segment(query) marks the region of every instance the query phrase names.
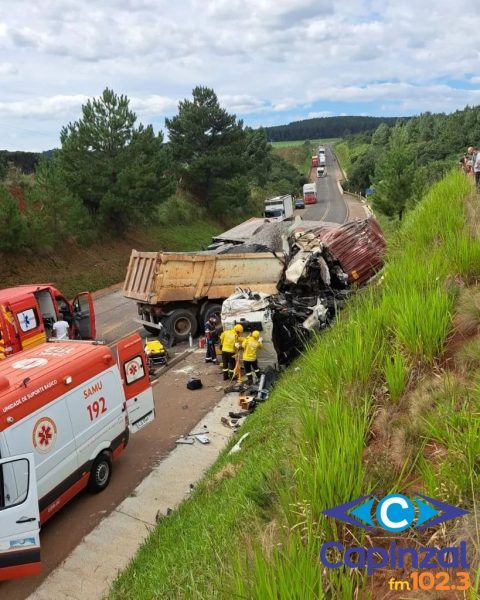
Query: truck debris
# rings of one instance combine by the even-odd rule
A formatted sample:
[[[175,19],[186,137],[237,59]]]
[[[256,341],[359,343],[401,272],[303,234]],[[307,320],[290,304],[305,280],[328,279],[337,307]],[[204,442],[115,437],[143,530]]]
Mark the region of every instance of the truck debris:
[[[373,217],[362,221],[353,221],[340,226],[331,224],[305,223],[293,227],[288,239],[290,250],[282,276],[279,281],[276,294],[267,294],[249,290],[239,289],[223,303],[221,317],[223,327],[230,328],[240,322],[245,332],[259,331],[263,339],[263,347],[258,359],[261,368],[271,367],[278,369],[289,364],[301,351],[310,338],[313,332],[322,330],[334,321],[338,310],[343,307],[347,298],[357,286],[363,285],[383,267],[385,240],[379,227]]]

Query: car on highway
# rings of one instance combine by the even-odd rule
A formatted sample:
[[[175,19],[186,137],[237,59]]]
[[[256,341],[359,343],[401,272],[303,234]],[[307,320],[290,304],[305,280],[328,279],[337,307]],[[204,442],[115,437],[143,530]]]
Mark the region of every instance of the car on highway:
[[[304,209],[305,207],[305,203],[303,198],[299,198],[295,199],[295,208],[298,209]]]

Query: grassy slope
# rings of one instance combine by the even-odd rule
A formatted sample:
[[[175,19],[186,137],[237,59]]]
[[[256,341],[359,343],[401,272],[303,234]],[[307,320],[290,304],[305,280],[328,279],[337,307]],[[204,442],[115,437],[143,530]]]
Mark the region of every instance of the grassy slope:
[[[93,291],[123,281],[132,248],[144,250],[194,251],[209,243],[213,235],[223,230],[222,225],[212,220],[203,218],[184,224],[157,225],[148,229],[139,229],[120,239],[107,238],[88,247],[66,244],[63,250],[56,252],[54,256],[40,256],[16,257],[14,262],[10,259],[0,261],[0,288],[33,282],[52,282],[69,297],[81,290]]]
[[[347,175],[353,159],[364,153],[365,150],[368,146],[368,144],[357,144],[353,147],[346,142],[339,142],[335,144],[334,149],[337,157],[344,171]]]
[[[471,509],[478,480],[479,430],[478,382],[480,378],[479,341],[476,347],[456,348],[453,362],[464,375],[457,375],[447,358],[454,351],[447,345],[460,289],[477,277],[480,253],[477,231],[468,225],[468,216],[479,216],[478,196],[466,203],[472,191],[470,182],[456,172],[437,184],[406,221],[391,243],[383,280],[355,297],[336,325],[316,340],[296,366],[284,375],[271,398],[249,418],[242,431],[251,431],[239,454],[229,458],[225,451],[187,502],[157,527],[126,571],[114,582],[110,598],[261,598],[354,598],[357,590],[370,590],[374,598],[384,598],[386,586],[375,577],[367,581],[361,573],[334,570],[322,574],[317,557],[322,540],[351,539],[347,528],[320,515],[322,510],[372,491],[418,490]],[[480,292],[459,313],[473,331],[480,331]],[[473,564],[478,564],[478,524],[472,519],[468,529],[477,547]],[[449,539],[459,534],[448,528],[441,533]]]

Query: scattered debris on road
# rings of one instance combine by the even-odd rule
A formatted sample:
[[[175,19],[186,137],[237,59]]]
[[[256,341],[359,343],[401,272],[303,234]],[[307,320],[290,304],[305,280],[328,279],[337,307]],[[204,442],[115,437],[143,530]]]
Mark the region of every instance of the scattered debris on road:
[[[176,444],[193,444],[194,442],[194,438],[192,437],[184,437],[182,436],[176,440]]]
[[[249,432],[248,432],[244,434],[238,441],[230,450],[228,454],[231,455],[237,453],[241,450],[241,445],[244,439],[245,439],[249,436]]]

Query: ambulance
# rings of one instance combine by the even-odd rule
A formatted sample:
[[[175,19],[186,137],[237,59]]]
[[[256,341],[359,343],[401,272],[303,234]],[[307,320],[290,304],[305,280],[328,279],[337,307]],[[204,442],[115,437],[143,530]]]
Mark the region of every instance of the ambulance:
[[[81,292],[72,301],[68,301],[59,290],[50,284],[28,284],[0,290],[0,360],[14,353],[31,348],[46,341],[51,336],[53,324],[61,318],[70,324],[70,338],[88,340],[96,337],[95,316],[92,295],[88,292]]]
[[[39,527],[85,487],[95,493],[104,490],[110,481],[113,461],[121,455],[127,445],[130,432],[136,432],[154,419],[154,403],[142,341],[137,333],[117,343],[117,361],[111,349],[97,342],[71,341],[45,343],[0,362],[0,581],[36,574],[40,569]]]

